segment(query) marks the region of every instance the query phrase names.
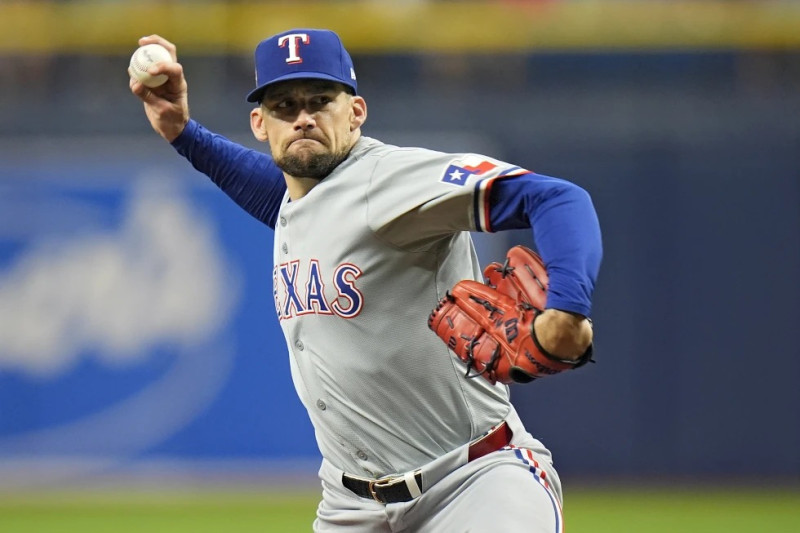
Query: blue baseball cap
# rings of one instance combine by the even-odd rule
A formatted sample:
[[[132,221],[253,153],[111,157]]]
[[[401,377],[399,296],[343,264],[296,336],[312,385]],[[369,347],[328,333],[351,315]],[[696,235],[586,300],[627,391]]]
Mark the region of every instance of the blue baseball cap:
[[[341,83],[353,89],[357,93],[356,77],[351,58],[337,34],[330,30],[316,29],[293,29],[270,37],[260,42],[255,51],[255,68],[256,88],[247,95],[247,102],[258,102],[262,99],[265,87],[278,82],[295,79],[322,79]]]

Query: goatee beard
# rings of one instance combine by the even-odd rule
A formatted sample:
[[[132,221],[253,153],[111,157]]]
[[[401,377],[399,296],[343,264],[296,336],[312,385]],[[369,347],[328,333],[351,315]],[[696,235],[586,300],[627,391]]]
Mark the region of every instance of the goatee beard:
[[[349,148],[336,152],[306,154],[302,156],[285,154],[280,158],[275,160],[276,165],[283,171],[291,176],[321,180],[326,177],[346,158],[349,153]]]

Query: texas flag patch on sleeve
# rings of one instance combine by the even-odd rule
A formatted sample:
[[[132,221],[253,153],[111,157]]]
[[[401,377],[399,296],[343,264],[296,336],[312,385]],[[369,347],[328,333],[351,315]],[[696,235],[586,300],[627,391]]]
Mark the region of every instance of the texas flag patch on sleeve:
[[[483,157],[473,154],[462,156],[450,162],[439,181],[459,187],[466,185],[468,181],[474,189],[473,204],[474,211],[473,218],[476,231],[482,231],[491,232],[490,215],[490,194],[493,183],[499,179],[510,178],[533,173],[524,168],[495,160],[491,161]]]
[[[482,176],[497,168],[497,165],[489,161],[476,156],[469,156],[454,161],[448,166],[440,180],[441,182],[459,186],[465,185],[469,177],[474,176]]]

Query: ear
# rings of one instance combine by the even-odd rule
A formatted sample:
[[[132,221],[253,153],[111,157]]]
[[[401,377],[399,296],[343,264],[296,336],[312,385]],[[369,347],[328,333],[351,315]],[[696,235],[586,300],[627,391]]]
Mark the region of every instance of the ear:
[[[360,128],[366,120],[367,116],[367,107],[366,102],[362,96],[352,96],[352,111],[350,123],[350,130],[354,131]]]
[[[250,115],[250,123],[253,134],[256,139],[262,142],[268,142],[268,137],[265,130],[264,123],[263,109],[259,107],[251,110]]]

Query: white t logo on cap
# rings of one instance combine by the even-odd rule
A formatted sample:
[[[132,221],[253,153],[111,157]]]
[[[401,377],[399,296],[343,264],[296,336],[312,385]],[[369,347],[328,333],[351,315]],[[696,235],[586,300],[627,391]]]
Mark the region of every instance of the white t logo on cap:
[[[308,35],[304,33],[299,33],[295,34],[290,34],[280,37],[278,41],[279,47],[284,48],[288,42],[289,56],[285,61],[289,64],[298,63],[302,63],[302,59],[299,54],[299,43],[309,44],[310,40]]]

